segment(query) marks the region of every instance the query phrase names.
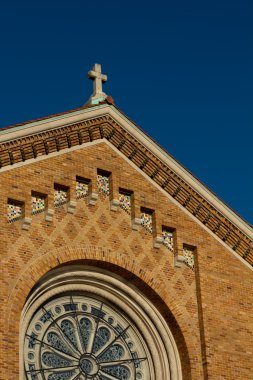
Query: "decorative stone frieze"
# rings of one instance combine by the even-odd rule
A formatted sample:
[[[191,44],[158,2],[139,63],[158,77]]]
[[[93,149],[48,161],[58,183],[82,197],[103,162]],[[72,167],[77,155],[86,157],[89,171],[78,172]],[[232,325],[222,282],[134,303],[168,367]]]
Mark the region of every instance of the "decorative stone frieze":
[[[108,175],[102,174],[98,174],[97,177],[97,181],[98,191],[105,194],[105,195],[109,195],[110,194],[109,177]]]
[[[153,227],[152,213],[146,212],[142,212],[141,215],[141,224],[148,232],[152,233]]]
[[[195,254],[196,248],[185,244],[183,246],[182,253],[179,253],[181,254],[175,256],[175,267],[179,267],[186,266],[190,268],[190,269],[194,271]]]
[[[7,219],[9,223],[22,219],[23,215],[24,207],[24,203],[17,201],[13,200],[9,200],[7,206]]]
[[[131,194],[121,193],[119,193],[119,206],[126,212],[130,215],[131,213]]]
[[[46,195],[36,193],[32,193],[31,208],[31,214],[34,215],[45,211],[46,203]]]
[[[184,261],[187,266],[193,270],[194,270],[195,254],[195,249],[196,248],[188,245],[184,245],[183,247],[183,251]]]
[[[79,177],[77,177],[76,184],[76,198],[79,199],[87,197],[89,192],[89,185],[88,181]]]
[[[59,207],[67,203],[68,201],[68,188],[64,186],[55,184],[54,197],[54,205],[55,207]]]
[[[170,229],[164,228],[163,227],[162,236],[163,240],[163,244],[171,251],[173,252],[174,248],[173,233]]]

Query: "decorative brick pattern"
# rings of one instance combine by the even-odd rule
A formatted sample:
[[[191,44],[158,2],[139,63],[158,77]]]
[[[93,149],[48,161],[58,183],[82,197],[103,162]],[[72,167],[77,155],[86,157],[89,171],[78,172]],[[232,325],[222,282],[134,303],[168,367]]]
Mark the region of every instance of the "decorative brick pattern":
[[[97,177],[97,181],[98,191],[104,193],[105,195],[109,195],[110,191],[109,184],[109,176],[102,174],[98,174]]]
[[[187,245],[184,245],[183,248],[183,253],[184,261],[187,266],[193,270],[194,270],[195,255],[194,254],[195,248]]]
[[[68,199],[68,190],[69,189],[65,188],[59,186],[56,186],[54,192],[54,206],[57,207],[58,207],[67,203]]]
[[[252,266],[253,264],[253,256],[252,239],[246,235],[235,224],[231,229],[231,221],[219,212],[215,211],[213,206],[202,197],[195,190],[185,183],[182,186],[182,179],[173,171],[168,167],[164,170],[164,164],[149,152],[148,156],[145,146],[136,141],[134,137],[128,134],[127,141],[125,132],[113,119],[105,115],[105,116],[82,122],[77,125],[68,126],[34,135],[29,137],[29,142],[26,137],[17,140],[9,144],[9,142],[1,144],[0,159],[1,163],[1,167],[7,166],[33,158],[35,159],[39,156],[58,151],[99,139],[105,138],[125,155],[129,159],[166,191],[202,223],[220,238],[224,242]],[[92,124],[92,133],[88,132]],[[34,150],[34,142],[37,146]],[[104,125],[101,125],[103,119]]]
[[[33,194],[32,193],[31,206],[31,214],[37,214],[41,212],[44,212],[46,207],[46,197],[45,195]]]
[[[7,206],[7,219],[9,223],[22,219],[23,215],[23,204],[17,201],[17,202],[13,200],[14,201],[9,200]]]
[[[164,228],[162,231],[163,243],[169,250],[173,252],[174,248],[173,233],[171,230],[167,229]]]
[[[88,196],[89,186],[88,182],[84,180],[82,181],[81,179],[77,179],[76,184],[76,197],[77,199],[84,198]]]
[[[141,214],[140,220],[141,218],[141,224],[148,232],[152,233],[152,215],[151,213],[143,212]]]
[[[119,196],[119,206],[130,215],[131,213],[131,195],[126,194],[124,193],[120,193]]]
[[[174,258],[163,243],[159,250],[153,248],[153,236],[142,228],[138,231],[132,230],[129,215],[124,212],[111,212],[108,201],[99,196],[93,207],[81,202],[77,205],[75,214],[67,213],[67,207],[57,209],[51,222],[47,222],[44,218],[34,217],[30,228],[26,231],[21,229],[21,223],[2,223],[0,231],[0,253],[2,261],[2,268],[0,314],[0,349],[4,362],[0,369],[0,380],[19,379],[20,343],[19,339],[21,314],[29,293],[45,274],[51,270],[65,264],[96,265],[123,277],[129,284],[137,287],[163,314],[177,345],[182,367],[182,378],[194,380],[213,379],[252,380],[252,367],[253,337],[252,333],[253,297],[252,290],[253,284],[252,271],[247,267],[187,213],[172,202],[130,165],[107,146],[102,143],[96,146],[91,146],[39,161],[6,171],[1,173],[0,195],[2,200],[9,198],[27,200],[30,212],[31,191],[34,187],[43,193],[53,194],[53,181],[69,186],[74,183],[74,194],[76,174],[81,173],[84,177],[93,178],[98,158],[112,173],[113,181],[123,188],[133,189],[135,196],[135,210],[140,210],[139,206],[154,207],[160,225],[173,226],[177,231],[176,235],[178,247],[183,247],[184,241],[197,248],[195,267],[199,269],[194,272],[183,265],[179,268],[174,266]],[[2,218],[6,220],[6,202],[2,202]],[[16,189],[18,175],[25,180],[19,181]],[[174,240],[174,251],[177,244]],[[208,376],[203,374],[206,369]]]

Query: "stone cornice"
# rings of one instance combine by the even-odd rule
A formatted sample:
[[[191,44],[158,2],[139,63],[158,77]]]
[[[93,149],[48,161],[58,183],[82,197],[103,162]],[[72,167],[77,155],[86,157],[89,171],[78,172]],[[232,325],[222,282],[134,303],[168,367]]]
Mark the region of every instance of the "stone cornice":
[[[58,152],[95,141],[106,139],[129,160],[148,176],[210,230],[229,247],[249,264],[253,266],[253,235],[252,228],[222,202],[208,189],[202,184],[166,152],[161,148],[115,107],[105,104],[94,107],[81,109],[61,115],[1,131],[0,136],[0,168],[13,168],[18,164]]]

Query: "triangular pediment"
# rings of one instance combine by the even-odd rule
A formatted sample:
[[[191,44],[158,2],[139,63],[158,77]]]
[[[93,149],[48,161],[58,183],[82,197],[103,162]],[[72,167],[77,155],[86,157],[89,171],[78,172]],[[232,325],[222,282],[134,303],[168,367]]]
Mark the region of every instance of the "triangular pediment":
[[[252,267],[253,263],[253,228],[229,208],[214,194],[130,120],[114,105],[105,101],[97,105],[85,107],[61,114],[0,130],[0,173],[7,170],[55,155],[103,141],[116,151],[156,186],[160,190],[195,219],[200,224],[246,264]]]

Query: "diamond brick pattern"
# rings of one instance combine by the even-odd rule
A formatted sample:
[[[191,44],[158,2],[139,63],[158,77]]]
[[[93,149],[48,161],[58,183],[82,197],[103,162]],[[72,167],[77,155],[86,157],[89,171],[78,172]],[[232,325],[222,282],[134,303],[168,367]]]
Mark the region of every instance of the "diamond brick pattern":
[[[141,144],[137,144],[133,136],[128,135],[127,141],[121,128],[114,120],[104,116],[105,125],[101,126],[101,118],[86,121],[77,127],[76,125],[68,126],[60,130],[49,131],[40,136],[40,140],[37,145],[37,135],[30,137],[28,142],[25,138],[16,141],[12,144],[2,144],[1,155],[1,166],[8,166],[32,158],[50,153],[75,146],[87,142],[105,138],[124,154],[129,159],[173,197],[184,207],[231,248],[236,252],[251,265],[253,264],[253,258],[252,239],[235,225],[231,229],[231,221],[220,212],[216,212],[211,203],[209,203],[187,184],[182,184],[182,179],[168,167],[165,171],[162,162],[157,162],[157,158],[153,155],[147,154],[145,147]],[[93,124],[92,133],[88,130]],[[36,149],[34,149],[34,141],[36,141]]]
[[[95,206],[84,206],[77,203],[77,211],[75,215],[70,215],[62,210],[56,211],[65,217],[54,219],[54,223],[46,229],[42,228],[36,229],[37,238],[34,242],[34,236],[30,240],[30,250],[37,253],[45,247],[47,251],[53,251],[58,248],[67,246],[70,241],[79,246],[89,245],[92,246],[102,246],[111,247],[113,251],[122,251],[127,258],[130,254],[140,261],[142,270],[148,267],[153,278],[159,279],[159,282],[166,284],[167,279],[168,265],[173,274],[174,270],[167,258],[162,249],[167,249],[162,247],[158,258],[157,253],[152,251],[153,239],[150,234],[142,234],[132,231],[128,214],[124,212],[115,214],[109,210],[109,201],[105,203],[101,197]],[[20,255],[20,266],[22,269],[23,262],[22,257],[26,257],[25,253],[27,248],[24,244],[24,238],[21,232],[16,242],[16,248]],[[175,279],[171,274],[170,281],[171,294],[176,298],[178,290],[176,281],[179,277],[184,283],[184,273],[177,273]],[[194,296],[194,283],[189,287],[187,283],[187,297]],[[191,326],[193,327],[195,322],[191,318],[190,311],[196,310],[196,303],[194,309],[187,311],[188,319],[191,319]],[[121,233],[121,225],[126,229],[125,233]],[[48,240],[48,231],[49,227],[51,231],[50,238]],[[159,262],[159,265],[154,265],[154,263]],[[38,246],[41,241],[41,247]]]
[[[156,292],[150,302],[155,302],[157,296],[168,306],[181,329],[189,352],[191,364],[186,371],[182,360],[183,377],[187,379],[190,370],[192,379],[197,380],[203,379],[200,335],[199,330],[199,311],[197,301],[196,279],[198,271],[193,272],[186,267],[174,268],[174,255],[169,252],[165,244],[158,249],[153,249],[153,236],[142,228],[138,231],[132,231],[130,216],[121,209],[116,212],[110,211],[110,202],[108,197],[100,197],[94,207],[83,201],[77,202],[76,214],[68,214],[64,207],[56,209],[52,223],[46,223],[43,218],[34,217],[29,231],[22,231],[19,223],[5,223],[3,237],[7,237],[4,241],[4,300],[1,304],[4,313],[12,323],[3,330],[3,346],[6,357],[6,366],[0,370],[0,377],[4,380],[9,380],[13,372],[15,378],[19,378],[18,360],[12,361],[19,343],[20,313],[27,295],[34,284],[43,274],[60,265],[79,261],[81,265],[89,260],[89,264],[101,266],[110,271],[114,264],[121,276],[124,267],[130,272],[126,280],[138,287],[141,279]],[[226,355],[224,350],[220,355],[217,345],[227,342],[222,334],[226,330],[225,311],[229,317],[229,333],[235,341],[238,336],[238,330],[243,336],[243,341],[238,343],[243,347],[246,343],[250,354],[245,351],[241,357],[245,369],[251,358],[251,349],[250,336],[247,332],[248,325],[245,317],[236,316],[223,291],[224,283],[220,281],[219,275],[226,279],[229,271],[239,278],[243,272],[243,267],[233,255],[174,204],[168,202],[162,194],[157,193],[157,199],[153,199],[152,184],[138,178],[138,172],[135,177],[135,182],[130,179],[134,177],[134,169],[115,157],[115,167],[121,167],[122,173],[128,173],[128,177],[116,178],[121,187],[134,189],[135,194],[145,194],[147,202],[146,207],[153,207],[165,225],[175,225],[179,248],[187,241],[198,248],[198,266],[202,271],[201,289],[203,298],[209,304],[212,294],[216,291],[214,315],[219,310],[219,325],[208,307],[204,310],[205,321],[208,321],[207,340],[215,339],[215,348],[207,346],[207,355],[213,356],[219,365],[218,373],[211,372],[214,379],[222,376],[222,356]],[[67,155],[47,159],[19,169],[24,178],[32,178],[36,169],[46,173],[42,179],[38,177],[36,188],[43,192],[52,185],[52,176],[60,170],[62,174],[55,179],[63,184],[66,178],[66,186],[75,181],[75,174],[79,174],[91,178],[92,172],[82,172],[81,161],[93,166],[88,156],[97,157],[97,146],[67,154],[70,157],[78,157],[75,161],[63,161]],[[245,298],[250,296],[250,277],[246,271],[247,282],[244,289],[239,281],[234,282],[235,289],[230,289],[234,304],[238,305],[236,301],[237,294],[245,294]],[[11,171],[2,173],[4,181],[11,187],[15,182]],[[31,186],[24,181],[22,190],[30,203]],[[234,360],[233,371],[235,365],[237,373],[241,372],[246,380],[250,371],[243,373],[239,361]],[[103,161],[109,156],[110,150],[105,148],[98,153]],[[208,267],[211,263],[216,279],[213,283],[208,273]],[[229,356],[237,360],[236,349],[227,347]],[[107,167],[115,175],[110,162]],[[80,169],[74,172],[74,164]],[[225,308],[220,307],[224,299]],[[62,166],[66,162],[71,166]],[[210,283],[214,286],[213,292]],[[6,206],[4,212],[6,216]]]

